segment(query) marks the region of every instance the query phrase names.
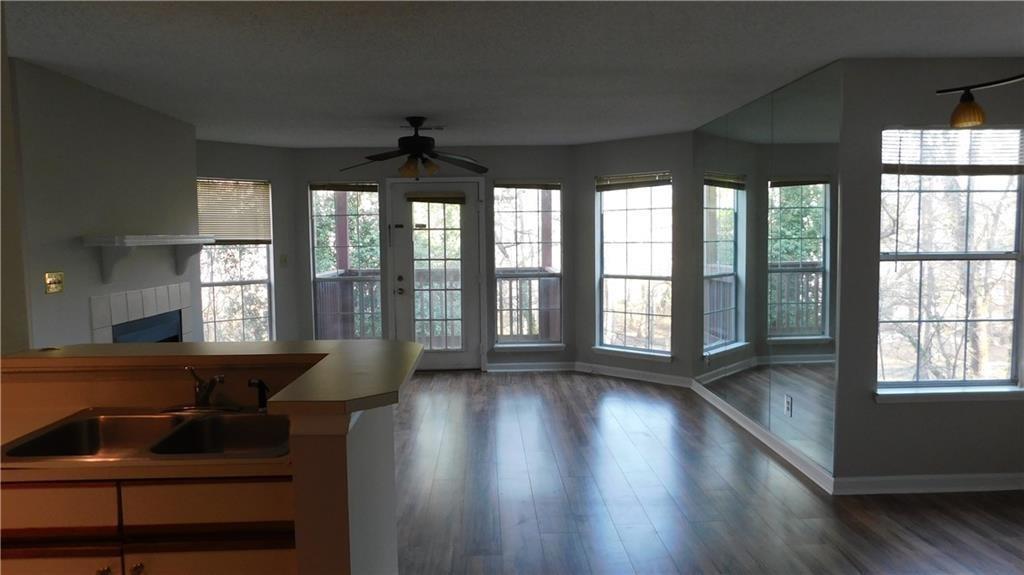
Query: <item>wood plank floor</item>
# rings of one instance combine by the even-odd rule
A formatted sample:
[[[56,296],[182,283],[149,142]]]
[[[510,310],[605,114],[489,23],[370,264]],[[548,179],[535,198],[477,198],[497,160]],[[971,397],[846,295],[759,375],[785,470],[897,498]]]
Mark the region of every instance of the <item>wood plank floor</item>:
[[[834,363],[759,366],[718,379],[704,386],[709,390],[720,396],[747,416],[792,445],[829,471],[833,470],[835,382]],[[784,409],[786,395],[793,397],[793,416],[787,416]]]
[[[400,565],[403,573],[759,573],[1024,573],[1024,492],[889,496],[829,497],[802,480],[690,390],[581,374],[489,374],[455,372],[417,375],[403,390],[396,417]]]

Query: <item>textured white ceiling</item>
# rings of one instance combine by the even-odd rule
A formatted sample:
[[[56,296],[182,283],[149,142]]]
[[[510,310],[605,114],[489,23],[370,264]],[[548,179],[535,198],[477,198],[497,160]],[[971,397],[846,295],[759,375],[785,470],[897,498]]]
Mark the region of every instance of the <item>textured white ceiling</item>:
[[[857,57],[1021,56],[1024,52],[1024,2],[740,3],[233,3],[37,3],[5,2],[8,52],[194,124],[201,139],[296,147],[393,145],[404,115],[425,115],[448,129],[435,135],[442,145],[571,144],[690,130],[837,58]]]

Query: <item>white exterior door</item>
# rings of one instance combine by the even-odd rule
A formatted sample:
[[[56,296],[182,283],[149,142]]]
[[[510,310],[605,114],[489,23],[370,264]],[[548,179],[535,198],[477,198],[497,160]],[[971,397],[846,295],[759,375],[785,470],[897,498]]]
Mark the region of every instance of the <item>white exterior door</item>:
[[[481,367],[481,301],[480,202],[484,180],[477,178],[425,180],[396,179],[388,181],[390,265],[389,276],[396,338],[420,342],[426,349],[419,369],[472,369]]]

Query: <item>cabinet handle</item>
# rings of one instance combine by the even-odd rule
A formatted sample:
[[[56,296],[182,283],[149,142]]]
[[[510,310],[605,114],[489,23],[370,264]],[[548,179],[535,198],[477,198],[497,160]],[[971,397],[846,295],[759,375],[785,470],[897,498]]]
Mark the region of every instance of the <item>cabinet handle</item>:
[[[130,575],[143,575],[145,571],[145,566],[143,562],[140,562],[133,565],[130,569]]]
[[[96,571],[96,575],[112,575],[112,568],[108,565]]]

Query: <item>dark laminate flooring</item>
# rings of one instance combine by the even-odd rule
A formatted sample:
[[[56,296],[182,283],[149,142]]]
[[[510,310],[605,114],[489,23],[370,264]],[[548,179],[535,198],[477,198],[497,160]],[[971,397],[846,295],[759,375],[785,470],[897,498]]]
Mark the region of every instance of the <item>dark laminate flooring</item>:
[[[704,387],[723,398],[731,405],[802,452],[830,472],[833,468],[835,381],[833,363],[759,366],[715,380]],[[786,416],[784,408],[786,395],[793,397],[793,416]]]
[[[829,497],[798,477],[691,390],[573,373],[493,374],[454,372],[417,375],[403,390],[396,417],[396,434],[400,562],[402,573],[984,573],[1024,573],[1024,492],[928,495]]]

